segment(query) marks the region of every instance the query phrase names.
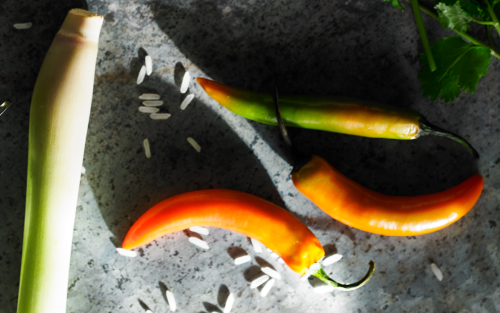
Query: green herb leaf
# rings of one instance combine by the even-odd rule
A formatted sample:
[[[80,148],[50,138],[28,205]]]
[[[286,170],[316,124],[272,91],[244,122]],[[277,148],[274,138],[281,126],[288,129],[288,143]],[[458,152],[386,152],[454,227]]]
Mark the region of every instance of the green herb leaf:
[[[387,2],[391,2],[394,8],[396,9],[400,8],[403,13],[404,11],[404,9],[399,0],[383,0],[381,1]]]
[[[432,53],[436,61],[437,69],[433,72],[430,71],[427,59],[425,54],[420,54],[420,58],[423,68],[418,77],[421,83],[420,91],[423,91],[424,97],[430,97],[433,101],[440,96],[441,100],[447,102],[453,101],[459,95],[461,91],[474,93],[480,78],[486,74],[491,57],[490,50],[486,48],[467,43],[461,37],[453,36],[436,41],[432,49]]]
[[[443,28],[448,28],[462,32],[467,32],[470,28],[470,22],[475,20],[465,11],[461,8],[460,2],[456,2],[453,6],[449,6],[443,3],[440,3],[434,7],[438,11],[439,19],[440,23]]]

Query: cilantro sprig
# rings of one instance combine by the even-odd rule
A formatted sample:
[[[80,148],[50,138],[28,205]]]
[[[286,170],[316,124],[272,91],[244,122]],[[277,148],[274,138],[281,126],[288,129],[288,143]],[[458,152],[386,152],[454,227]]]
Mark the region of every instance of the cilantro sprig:
[[[411,3],[414,10],[416,22],[420,33],[425,53],[420,54],[422,69],[418,77],[421,83],[420,89],[425,97],[429,97],[433,100],[439,99],[446,102],[454,101],[462,91],[474,93],[481,77],[485,76],[492,56],[500,60],[500,52],[495,48],[491,34],[493,28],[500,34],[500,23],[495,13],[495,6],[500,3],[500,0],[471,0],[442,0],[437,3],[434,8],[436,12],[425,7],[416,0],[405,0]],[[431,48],[426,36],[422,21],[415,12],[415,7],[439,21],[443,28],[449,28],[460,36],[447,37],[442,40],[437,40]],[[471,29],[471,23],[482,25],[487,28],[489,45],[466,33]],[[382,0],[392,3],[394,7],[405,11],[399,0]]]

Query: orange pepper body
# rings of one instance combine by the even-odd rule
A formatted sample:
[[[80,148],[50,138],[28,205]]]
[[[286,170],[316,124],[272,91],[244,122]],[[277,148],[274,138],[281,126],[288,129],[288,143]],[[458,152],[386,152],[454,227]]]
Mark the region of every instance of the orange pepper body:
[[[447,190],[434,194],[410,197],[394,196],[388,196],[370,190],[351,180],[336,170],[322,158],[314,155],[311,160],[297,172],[291,175],[296,188],[326,213],[335,219],[349,226],[372,233],[390,236],[408,236],[424,234],[439,230],[455,222],[467,213],[476,203],[483,189],[483,177],[478,174],[472,176],[460,184]]]
[[[317,237],[296,217],[284,209],[272,203],[255,196],[243,192],[224,189],[215,189],[190,192],[169,198],[157,204],[150,209],[135,222],[127,234],[122,246],[126,249],[133,249],[148,243],[164,235],[194,226],[208,226],[222,228],[240,233],[259,241],[280,256],[292,270],[302,275],[315,263],[322,258],[325,252]]]

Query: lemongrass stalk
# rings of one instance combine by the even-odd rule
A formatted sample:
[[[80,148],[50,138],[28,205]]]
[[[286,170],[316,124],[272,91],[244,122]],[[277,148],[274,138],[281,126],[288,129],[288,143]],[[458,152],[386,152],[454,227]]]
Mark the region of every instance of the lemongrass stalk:
[[[72,238],[84,148],[91,106],[98,40],[103,16],[80,9],[73,9],[69,13],[51,45],[40,70],[33,93],[30,115],[26,210],[18,307],[17,313],[65,313]]]

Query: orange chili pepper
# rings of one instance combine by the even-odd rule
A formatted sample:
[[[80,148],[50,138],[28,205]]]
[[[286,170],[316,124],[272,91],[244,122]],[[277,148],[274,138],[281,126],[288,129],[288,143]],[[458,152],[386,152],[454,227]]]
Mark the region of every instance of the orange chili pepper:
[[[297,218],[289,212],[274,204],[258,197],[243,192],[224,189],[215,189],[190,192],[169,198],[153,206],[136,221],[130,229],[122,245],[123,249],[133,249],[148,243],[164,235],[196,226],[208,226],[222,228],[234,231],[255,239],[259,241],[280,256],[291,269],[302,276],[307,273],[315,276],[338,289],[347,290],[358,288],[365,284],[373,274],[375,264],[370,260],[370,268],[366,276],[358,282],[350,285],[339,284],[328,277],[318,262],[324,255],[324,250],[316,236]]]
[[[439,230],[455,222],[467,213],[476,203],[483,189],[483,177],[479,174],[474,175],[458,185],[445,191],[432,194],[410,197],[384,195],[368,189],[351,180],[336,170],[322,158],[314,155],[311,160],[298,171],[292,174],[292,179],[296,188],[326,213],[335,219],[345,224],[358,229],[373,233],[390,236],[408,236],[424,234]]]

